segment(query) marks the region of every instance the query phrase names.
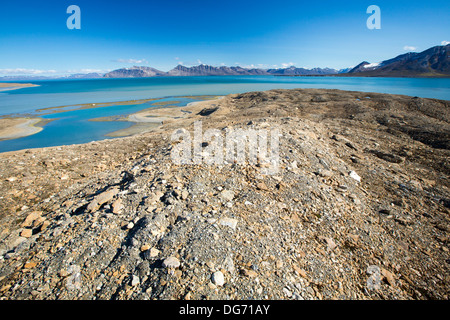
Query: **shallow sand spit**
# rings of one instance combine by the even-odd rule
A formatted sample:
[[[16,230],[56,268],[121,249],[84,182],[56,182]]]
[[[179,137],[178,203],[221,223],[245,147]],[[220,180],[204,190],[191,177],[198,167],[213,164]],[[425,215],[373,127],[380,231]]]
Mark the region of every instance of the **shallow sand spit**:
[[[27,83],[0,83],[0,92],[3,91],[15,90],[28,87],[33,87],[38,86],[38,85]]]
[[[450,287],[450,179],[450,102],[404,96],[330,90],[303,90],[297,89],[247,93],[227,96],[223,99],[169,110],[181,117],[167,120],[149,133],[79,145],[27,150],[0,154],[0,296],[6,299],[448,299]],[[196,164],[176,165],[170,157],[177,142],[171,140],[172,133],[184,128],[193,134],[193,123],[202,119],[203,130],[215,129],[224,134],[229,128],[258,130],[276,128],[280,131],[280,169],[275,175],[264,174],[264,163],[226,163],[222,165]],[[165,117],[164,110],[151,115]],[[205,148],[216,142],[204,141]]]
[[[35,125],[42,123],[42,119],[38,118],[4,118],[0,120],[0,140],[6,140],[19,138],[35,134],[43,130],[43,128]]]
[[[110,117],[91,119],[91,121],[127,121],[133,123],[129,128],[127,128],[109,133],[107,136],[112,137],[125,137],[147,132],[151,131],[166,123],[183,119],[187,117],[194,112],[203,109],[204,107],[212,104],[214,100],[219,99],[215,97],[211,100],[193,102],[184,107],[152,107],[127,116]],[[208,98],[213,98],[212,96]]]

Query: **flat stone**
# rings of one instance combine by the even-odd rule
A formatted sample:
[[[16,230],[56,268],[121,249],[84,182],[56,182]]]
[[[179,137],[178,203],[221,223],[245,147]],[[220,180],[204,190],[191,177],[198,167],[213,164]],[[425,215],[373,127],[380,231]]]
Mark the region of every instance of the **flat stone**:
[[[159,250],[155,248],[151,248],[149,252],[149,256],[152,258],[156,257],[160,254],[160,250]]]
[[[87,210],[90,212],[94,212],[98,210],[103,204],[113,199],[115,195],[119,194],[119,189],[117,188],[113,188],[98,195],[94,197],[94,198],[91,203],[87,206]]]
[[[42,213],[43,212],[36,211],[29,214],[24,221],[21,226],[24,227],[31,227],[34,221],[41,217]]]
[[[223,190],[218,196],[221,200],[226,201],[232,201],[234,198],[234,192],[230,190]]]
[[[260,182],[256,184],[256,187],[258,190],[267,191],[269,190],[267,186],[264,182]]]
[[[219,223],[220,225],[227,226],[235,230],[237,225],[238,221],[237,219],[229,218],[224,217],[226,218],[220,218]]]
[[[172,256],[167,258],[162,262],[162,266],[165,268],[176,268],[180,266],[180,261],[175,257]]]
[[[242,269],[241,272],[241,274],[245,276],[250,278],[254,278],[257,277],[258,274],[255,271],[247,269]]]
[[[120,198],[119,198],[115,200],[112,205],[112,211],[115,215],[116,214],[120,213],[123,207],[122,203],[122,199]]]
[[[32,235],[32,231],[33,233],[32,229],[26,229],[22,230],[22,231],[20,235],[25,238],[30,238]]]

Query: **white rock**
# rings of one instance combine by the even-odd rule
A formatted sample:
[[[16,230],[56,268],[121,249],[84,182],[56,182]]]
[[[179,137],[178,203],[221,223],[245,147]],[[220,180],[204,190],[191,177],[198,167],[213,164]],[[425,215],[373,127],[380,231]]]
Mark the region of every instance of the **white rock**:
[[[238,220],[232,218],[228,218],[224,217],[226,218],[222,218],[219,220],[219,224],[224,225],[222,226],[227,226],[233,229],[237,229],[236,228],[238,221]]]
[[[218,271],[213,273],[211,279],[213,283],[217,286],[223,286],[225,282],[224,276],[222,272],[220,271]]]
[[[232,201],[234,197],[234,192],[230,190],[224,190],[219,194],[219,198],[223,200],[224,201],[229,202],[227,201]]]
[[[159,250],[155,248],[151,248],[149,254],[150,257],[152,258],[157,257],[160,253],[160,251]]]
[[[285,295],[289,298],[292,297],[292,293],[289,289],[285,288],[283,288],[283,291]]]
[[[166,268],[176,268],[180,266],[180,261],[175,257],[172,256],[167,258],[163,261],[162,266]]]
[[[355,180],[359,182],[361,181],[361,177],[354,171],[350,171],[349,176]]]
[[[235,271],[235,267],[234,262],[231,256],[229,256],[225,259],[224,264],[225,268],[228,272],[233,273]]]
[[[138,276],[134,275],[133,275],[131,284],[132,286],[136,286],[140,284],[140,280]]]

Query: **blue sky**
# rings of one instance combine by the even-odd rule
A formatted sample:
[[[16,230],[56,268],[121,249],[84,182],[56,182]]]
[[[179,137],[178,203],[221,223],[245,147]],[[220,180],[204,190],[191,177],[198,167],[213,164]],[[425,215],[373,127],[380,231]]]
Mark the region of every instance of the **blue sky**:
[[[246,67],[276,68],[294,65],[298,67],[320,67],[343,68],[356,65],[362,61],[378,62],[409,51],[421,51],[450,40],[450,1],[421,1],[411,0],[381,1],[377,0],[363,1],[263,1],[234,1],[203,0],[175,1],[113,1],[57,0],[23,1],[18,0],[0,2],[0,76],[23,74],[46,75],[96,71],[101,72],[136,65],[144,65],[167,71],[179,64],[190,66],[202,63],[216,66],[225,65],[240,65]],[[366,27],[367,7],[374,4],[381,8],[381,30],[370,30]],[[69,16],[66,12],[68,5],[78,5],[81,10],[81,30],[69,30],[65,23]]]

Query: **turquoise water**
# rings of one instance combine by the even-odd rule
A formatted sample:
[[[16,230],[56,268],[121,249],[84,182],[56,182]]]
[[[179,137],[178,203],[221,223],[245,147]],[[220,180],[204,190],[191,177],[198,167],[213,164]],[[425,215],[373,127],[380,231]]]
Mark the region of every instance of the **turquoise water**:
[[[112,102],[138,99],[159,98],[192,95],[220,95],[273,89],[310,88],[324,88],[370,92],[388,93],[450,100],[450,79],[392,78],[349,78],[327,77],[287,77],[265,76],[210,76],[208,77],[168,77],[116,79],[69,80],[32,81],[40,86],[10,91],[0,92],[0,115],[42,115],[35,110],[42,108],[66,106],[88,103]],[[92,122],[87,119],[99,117],[129,114],[151,106],[148,104],[141,105],[115,106],[83,110],[70,111],[71,107],[67,107],[67,112],[41,116],[45,118],[56,119],[45,126],[43,131],[35,135],[14,140],[0,141],[0,152],[31,148],[81,143],[107,138],[104,134],[131,126],[129,122]],[[184,105],[194,100],[185,98],[179,105]]]
[[[46,147],[84,143],[97,140],[107,139],[106,134],[129,127],[134,124],[126,121],[109,121],[105,122],[89,121],[89,119],[111,116],[131,114],[150,107],[152,103],[164,101],[171,101],[175,99],[166,98],[142,104],[132,105],[122,105],[90,109],[78,110],[67,112],[50,114],[41,116],[41,118],[54,120],[44,126],[44,130],[36,134],[18,139],[0,141],[0,152],[12,151],[30,148]],[[178,103],[170,103],[174,106],[183,106],[197,100],[185,98],[177,98]]]

